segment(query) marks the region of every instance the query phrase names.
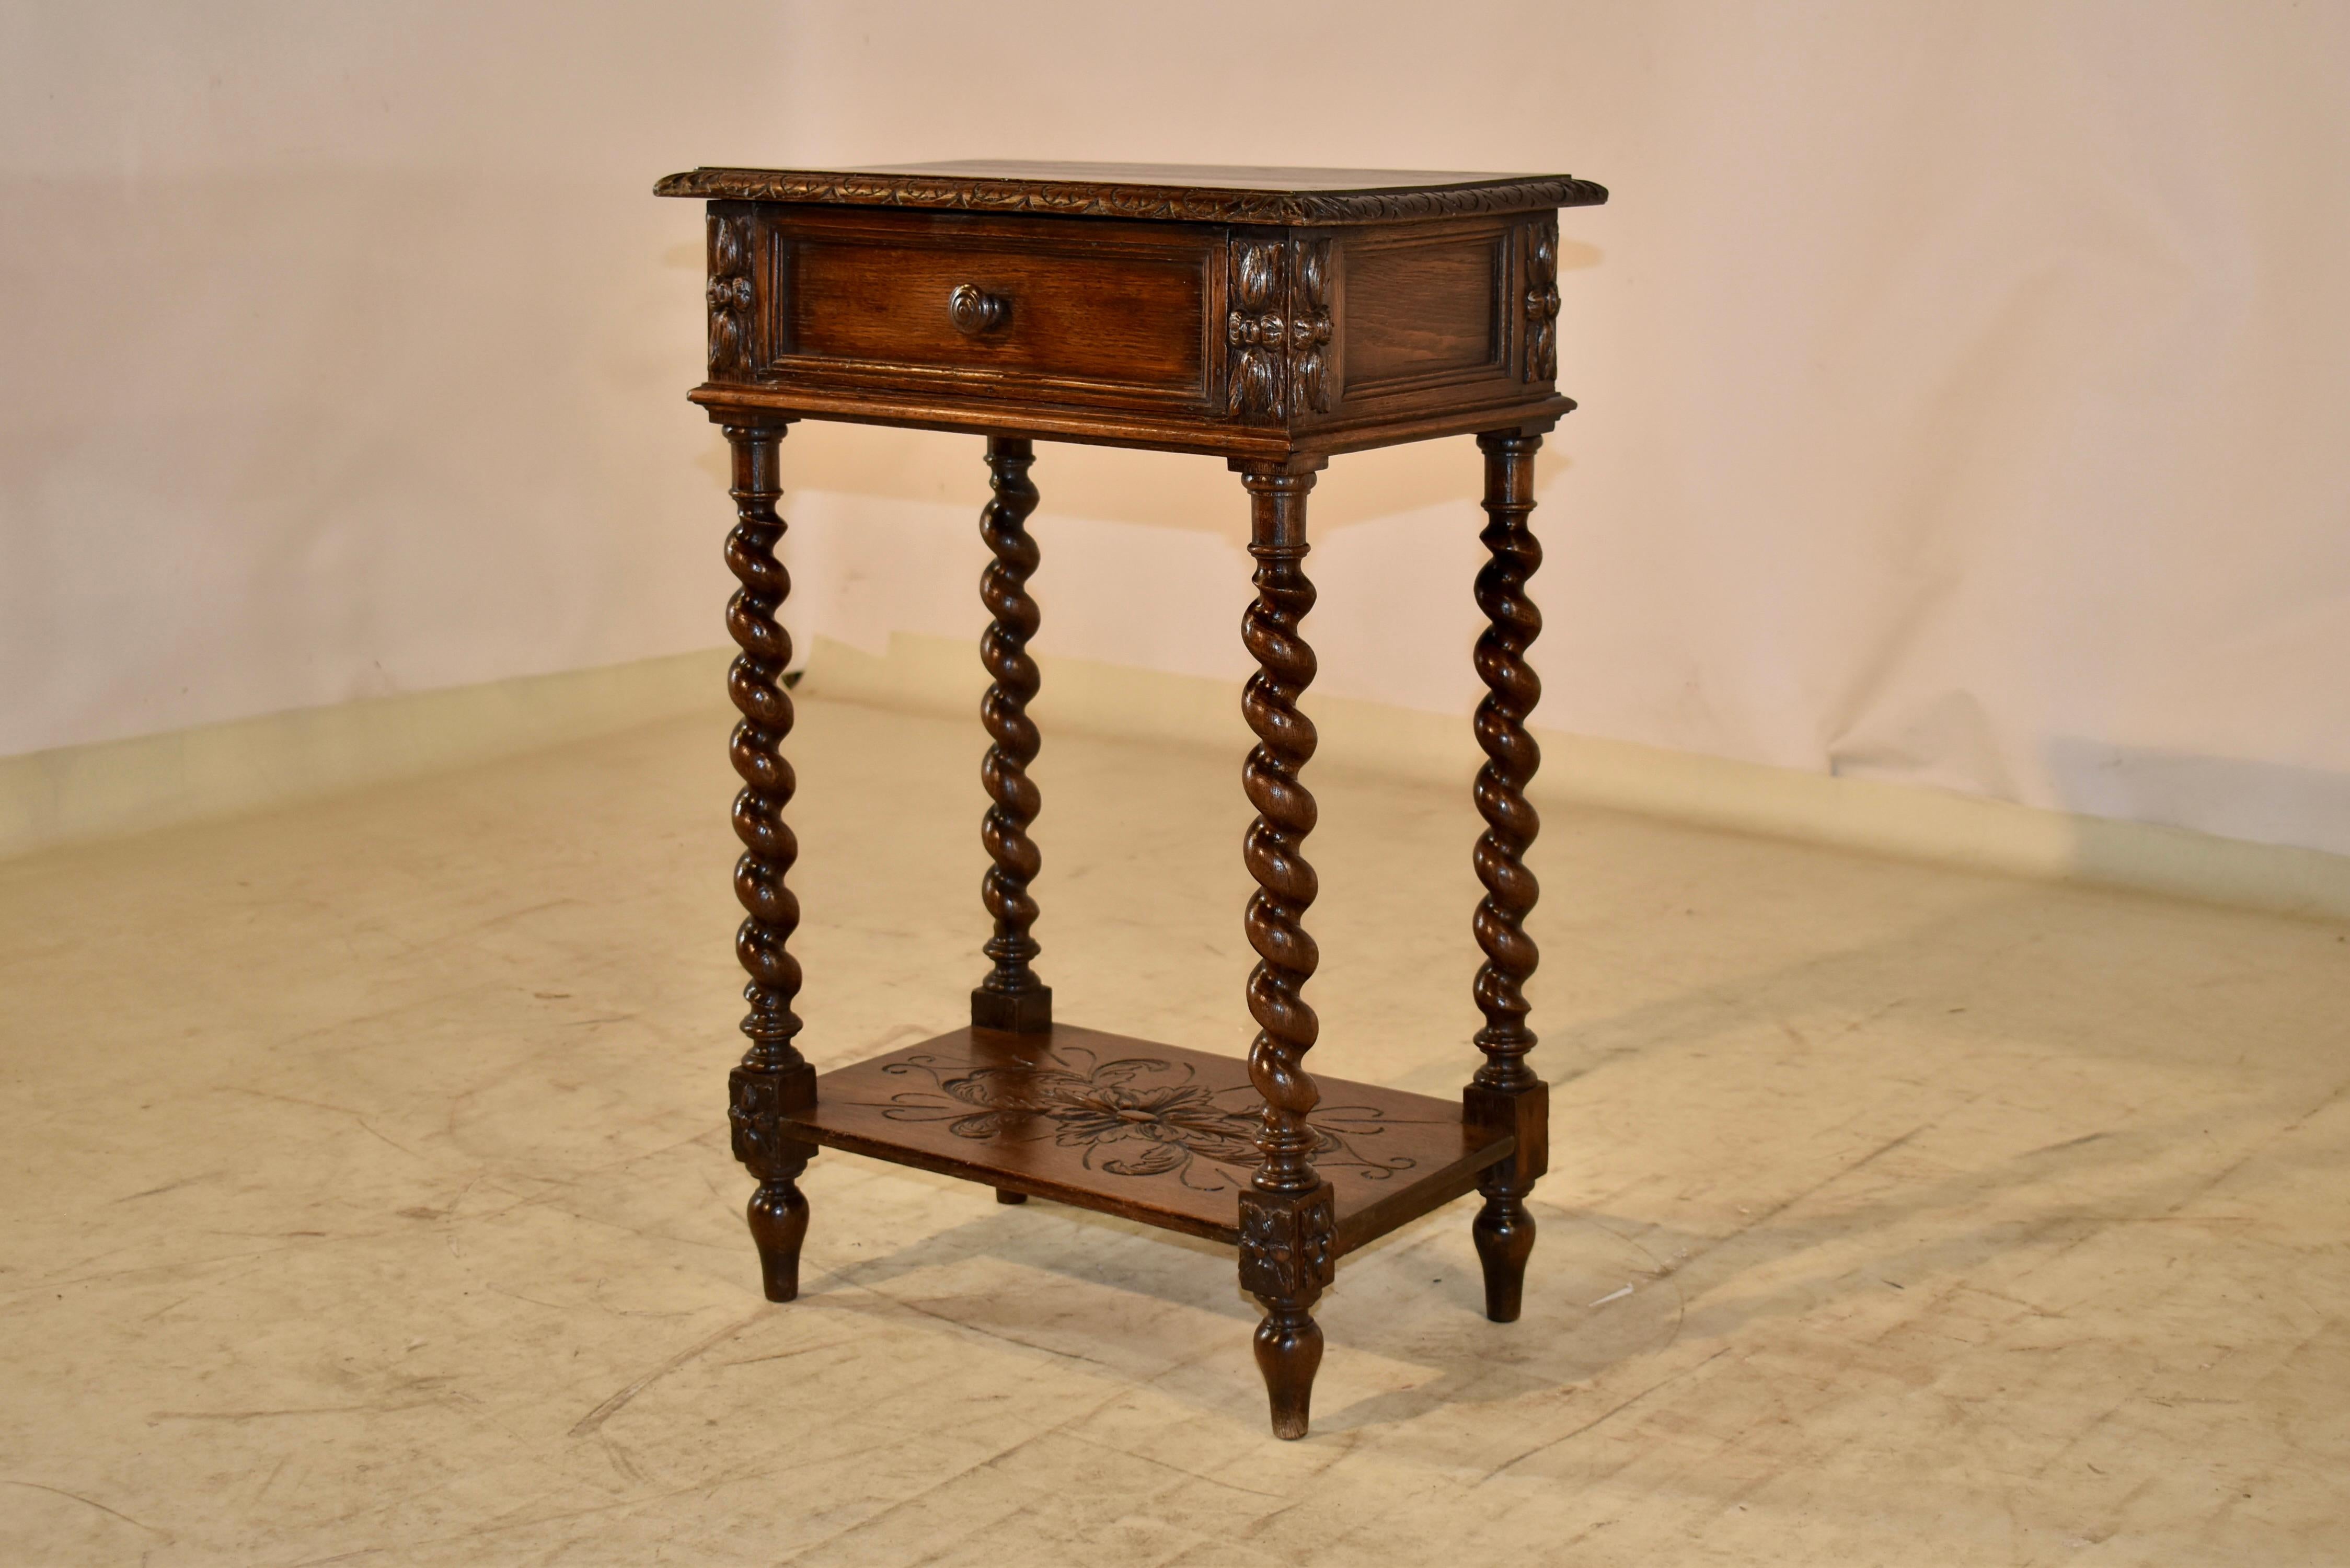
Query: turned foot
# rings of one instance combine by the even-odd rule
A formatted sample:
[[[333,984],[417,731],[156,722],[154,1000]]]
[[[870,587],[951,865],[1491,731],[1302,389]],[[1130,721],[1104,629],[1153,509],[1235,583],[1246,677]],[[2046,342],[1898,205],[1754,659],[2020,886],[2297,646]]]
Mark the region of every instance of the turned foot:
[[[1312,1388],[1324,1350],[1324,1335],[1308,1311],[1267,1302],[1268,1314],[1254,1334],[1253,1352],[1268,1389],[1273,1431],[1277,1438],[1286,1440],[1301,1439],[1308,1434]]]
[[[1240,1197],[1240,1284],[1267,1312],[1253,1338],[1254,1355],[1266,1384],[1274,1436],[1295,1440],[1307,1434],[1312,1386],[1323,1355],[1324,1336],[1309,1311],[1335,1276],[1334,1196],[1328,1182],[1303,1192],[1279,1193],[1248,1190]]]
[[[797,1297],[800,1254],[810,1218],[807,1202],[793,1181],[763,1183],[750,1200],[747,1210],[749,1227],[760,1259],[764,1296],[773,1303],[789,1303]]]
[[[1487,1058],[1464,1093],[1464,1117],[1470,1124],[1512,1136],[1511,1157],[1486,1171],[1480,1186],[1486,1200],[1471,1229],[1483,1272],[1487,1316],[1496,1323],[1513,1323],[1521,1314],[1523,1279],[1536,1229],[1523,1200],[1547,1168],[1547,1090],[1525,1060],[1538,1038],[1528,1026],[1524,988],[1540,957],[1523,925],[1540,889],[1523,857],[1539,830],[1538,815],[1524,794],[1539,763],[1539,748],[1525,725],[1541,689],[1525,652],[1541,629],[1541,618],[1525,588],[1543,555],[1527,520],[1534,504],[1533,463],[1541,435],[1523,430],[1490,431],[1478,437],[1487,459],[1485,508],[1491,521],[1481,537],[1490,556],[1477,575],[1474,597],[1489,621],[1474,649],[1476,669],[1489,690],[1475,713],[1475,735],[1488,760],[1476,777],[1473,798],[1487,827],[1475,846],[1473,864],[1485,893],[1473,916],[1472,931],[1485,957],[1473,983],[1473,997],[1485,1021],[1474,1040]],[[1555,345],[1538,350],[1547,359]]]
[[[1002,1188],[995,1190],[996,1200],[999,1204],[1009,1205],[1022,1204],[1027,1202],[1029,1194]]]
[[[1521,1315],[1523,1279],[1535,1241],[1535,1221],[1517,1194],[1505,1192],[1487,1194],[1485,1203],[1472,1223],[1472,1237],[1482,1267],[1487,1315],[1492,1323],[1515,1323]]]

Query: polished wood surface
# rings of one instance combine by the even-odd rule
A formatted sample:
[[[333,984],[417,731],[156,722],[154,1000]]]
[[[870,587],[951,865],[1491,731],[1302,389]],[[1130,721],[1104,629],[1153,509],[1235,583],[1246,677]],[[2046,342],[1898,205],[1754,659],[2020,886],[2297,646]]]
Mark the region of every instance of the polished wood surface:
[[[1539,818],[1525,792],[1539,764],[1540,752],[1526,725],[1542,689],[1525,653],[1542,628],[1526,587],[1543,558],[1532,528],[1534,458],[1541,437],[1503,432],[1479,438],[1486,458],[1485,509],[1490,520],[1480,538],[1489,555],[1475,581],[1475,598],[1488,623],[1474,649],[1475,668],[1488,691],[1474,714],[1475,734],[1487,757],[1473,784],[1474,799],[1486,826],[1475,846],[1473,864],[1486,893],[1475,910],[1471,929],[1484,957],[1471,991],[1484,1022],[1474,1040],[1486,1057],[1464,1095],[1465,1110],[1471,1119],[1513,1137],[1513,1158],[1490,1169],[1480,1184],[1484,1201],[1471,1231],[1482,1265],[1489,1318],[1507,1324],[1520,1317],[1523,1274],[1534,1243],[1535,1223],[1523,1200],[1547,1167],[1547,1090],[1526,1061],[1537,1037],[1528,1025],[1524,985],[1537,969],[1538,950],[1523,928],[1540,889],[1523,857],[1539,830]]]
[[[1502,212],[1540,212],[1604,202],[1606,188],[1574,176],[1405,171],[993,161],[963,161],[838,171],[702,168],[666,177],[655,186],[658,195],[738,201],[983,211],[1283,225],[1357,223]]]
[[[1319,1134],[1311,1118],[1323,1096],[1304,1064],[1319,1033],[1318,1017],[1301,993],[1318,966],[1318,950],[1303,923],[1319,884],[1302,846],[1317,821],[1317,805],[1299,776],[1316,747],[1316,731],[1297,702],[1316,671],[1315,657],[1299,629],[1316,596],[1305,572],[1307,498],[1322,459],[1239,465],[1252,503],[1251,544],[1257,596],[1243,619],[1243,641],[1259,667],[1243,689],[1243,713],[1258,742],[1243,766],[1243,787],[1257,814],[1243,837],[1243,860],[1259,888],[1246,906],[1243,931],[1260,960],[1247,981],[1246,1001],[1259,1029],[1248,1056],[1249,1076],[1264,1106],[1257,1141],[1263,1160],[1239,1200],[1241,1282],[1265,1311],[1253,1343],[1277,1436],[1295,1439],[1308,1430],[1312,1384],[1323,1353],[1323,1334],[1310,1310],[1334,1277],[1338,1206],[1334,1181],[1317,1169]]]
[[[1261,1160],[1262,1103],[1243,1061],[1057,1023],[1046,1031],[1025,1033],[964,1028],[819,1076],[813,1103],[783,1121],[789,1136],[1232,1244],[1241,1241],[1239,1204]],[[1336,1253],[1352,1249],[1474,1188],[1479,1173],[1512,1148],[1510,1135],[1466,1123],[1454,1102],[1333,1078],[1306,1125],[1317,1168],[1335,1198],[1330,1243]]]
[[[1007,1205],[1038,1195],[1234,1244],[1242,1285],[1264,1310],[1253,1344],[1277,1437],[1305,1437],[1325,1338],[1312,1313],[1344,1252],[1475,1189],[1483,1198],[1472,1227],[1492,1320],[1517,1318],[1535,1231],[1524,1199],[1547,1166],[1547,1088],[1532,1070],[1524,985],[1537,960],[1523,925],[1537,891],[1523,857],[1538,826],[1525,792],[1539,759],[1526,723],[1540,691],[1525,653],[1541,627],[1526,587],[1541,557],[1530,524],[1534,452],[1572,401],[1557,393],[1558,210],[1604,202],[1604,189],[1566,176],[1132,165],[962,163],[845,171],[702,169],[661,181],[660,193],[707,200],[708,379],[690,395],[725,428],[735,455],[734,603],[738,867],[752,1048],[733,1077],[734,1149],[757,1182],[750,1216],[769,1297],[791,1299],[808,1209],[795,1181],[818,1147],[835,1147],[988,1184]],[[1245,1063],[1053,1023],[1051,993],[1035,972],[1036,694],[1033,442],[1038,437],[1222,455],[1249,495],[1255,594],[1242,628],[1255,669],[1243,697],[1253,735],[1243,784],[1255,812],[1242,854],[1255,885],[1243,924],[1258,961],[1245,992],[1257,1031]],[[782,816],[792,782],[779,748],[790,723],[775,462],[782,428],[799,417],[970,431],[987,437],[983,758],[987,973],[972,994],[972,1027],[816,1078],[794,1045],[798,969],[785,949],[799,913],[783,881],[795,848]],[[1472,432],[1486,454],[1480,676],[1477,875],[1481,1065],[1457,1105],[1308,1074],[1320,1022],[1304,992],[1319,962],[1305,919],[1319,888],[1305,847],[1318,812],[1304,776],[1316,737],[1299,703],[1316,670],[1302,625],[1315,598],[1307,571],[1307,496],[1333,453]]]
[[[1187,185],[1177,171],[1049,166],[1019,177],[993,165],[890,171],[699,171],[661,182],[664,193],[711,197],[711,379],[692,395],[712,409],[1153,447],[1245,458],[1336,452],[1444,434],[1547,426],[1573,405],[1555,389],[1556,209],[1604,200],[1603,189],[1561,176],[1407,175],[1394,171],[1202,171]]]
[[[971,395],[1044,397],[1097,395],[1149,406],[1201,407],[1209,394],[1210,329],[1220,254],[1211,234],[1158,225],[809,212],[764,227],[780,303],[771,373],[951,389]]]
[[[732,733],[729,753],[741,783],[732,816],[742,848],[733,881],[744,914],[734,946],[748,980],[743,994],[750,1008],[739,1026],[751,1044],[730,1078],[729,1115],[733,1153],[758,1182],[746,1211],[769,1301],[786,1302],[796,1297],[798,1259],[808,1222],[808,1207],[795,1182],[816,1148],[785,1130],[782,1118],[814,1099],[814,1072],[793,1043],[804,1024],[792,1007],[802,983],[801,968],[787,948],[800,911],[785,881],[798,847],[783,817],[795,782],[780,749],[794,722],[791,699],[780,681],[792,656],[790,639],[776,616],[789,591],[789,576],[775,554],[785,527],[777,513],[780,429],[758,425],[727,426],[738,522],[726,539],[725,560],[740,585],[727,606],[726,624],[740,650],[729,668],[728,687],[740,718]]]
[[[993,497],[982,514],[982,533],[993,557],[983,575],[981,597],[992,618],[981,641],[981,658],[992,679],[980,710],[990,743],[981,763],[981,779],[990,802],[982,821],[982,841],[992,861],[981,888],[994,930],[983,950],[993,966],[971,998],[973,1026],[1024,1032],[1045,1029],[1051,1023],[1051,993],[1032,967],[1041,948],[1030,933],[1039,910],[1028,888],[1043,866],[1041,853],[1027,830],[1041,810],[1041,794],[1026,770],[1040,753],[1041,738],[1026,707],[1040,689],[1039,670],[1025,648],[1039,628],[1041,612],[1024,585],[1039,564],[1039,550],[1024,524],[1040,499],[1027,474],[1035,458],[1030,441],[1011,438],[990,438],[986,457]]]

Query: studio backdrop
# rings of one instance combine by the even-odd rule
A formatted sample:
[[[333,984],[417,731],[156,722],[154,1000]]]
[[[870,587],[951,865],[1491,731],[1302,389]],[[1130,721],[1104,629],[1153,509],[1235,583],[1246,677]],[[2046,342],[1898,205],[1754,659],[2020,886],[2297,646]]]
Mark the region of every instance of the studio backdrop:
[[[1566,171],[1607,182],[1613,202],[1564,215],[1561,388],[1584,401],[1544,447],[1540,485],[1543,724],[1588,735],[2350,854],[2350,9],[2276,3],[1260,4],[463,4],[337,6],[96,1],[0,13],[0,756],[323,704],[639,659],[720,643],[723,443],[681,395],[700,376],[701,214],[649,194],[657,175],[702,161],[823,166],[983,156]],[[1211,461],[1043,446],[1042,652],[1237,680],[1245,512],[1235,480]],[[1336,460],[1315,494],[1318,691],[1445,713],[1472,705],[1477,462],[1465,441]],[[892,636],[975,635],[983,472],[975,439],[804,428],[785,445],[798,633],[884,652]]]

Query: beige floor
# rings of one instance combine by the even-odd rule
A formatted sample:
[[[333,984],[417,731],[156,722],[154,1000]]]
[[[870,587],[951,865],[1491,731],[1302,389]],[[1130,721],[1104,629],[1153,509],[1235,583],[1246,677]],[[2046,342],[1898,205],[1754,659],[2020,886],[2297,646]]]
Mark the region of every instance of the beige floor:
[[[1557,1147],[1523,1323],[1482,1321],[1463,1202],[1349,1260],[1323,1314],[1330,1340],[1309,1441],[1271,1440],[1232,1263],[1217,1249],[833,1153],[810,1172],[809,1292],[788,1308],[760,1302],[719,1114],[733,1014],[723,770],[715,716],[322,806],[0,865],[6,1225],[0,1260],[0,1556],[6,1563],[1604,1564],[2312,1563],[2350,1562],[2350,950],[2340,929],[2149,899],[1979,878],[1596,814],[1555,814],[1543,841],[1539,1009]],[[806,1046],[826,1066],[951,1024],[978,965],[973,731],[852,707],[807,704],[801,737]],[[1055,738],[1046,755],[1045,968],[1066,1018],[1214,1049],[1243,1044],[1235,758]],[[1444,1095],[1469,1068],[1466,798],[1323,772],[1320,1067]]]

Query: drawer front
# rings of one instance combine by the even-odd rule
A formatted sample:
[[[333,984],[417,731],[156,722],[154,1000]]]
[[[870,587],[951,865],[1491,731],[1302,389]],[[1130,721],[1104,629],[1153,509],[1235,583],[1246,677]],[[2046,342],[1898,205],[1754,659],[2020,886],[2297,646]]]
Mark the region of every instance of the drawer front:
[[[769,236],[774,277],[769,375],[787,379],[883,386],[960,394],[1205,410],[1214,400],[1222,356],[1211,348],[1210,324],[1221,319],[1222,237],[1219,231],[1166,224],[1124,225],[1088,220],[986,220],[910,213],[898,222],[794,213],[776,216]]]

